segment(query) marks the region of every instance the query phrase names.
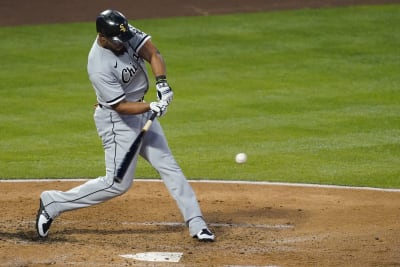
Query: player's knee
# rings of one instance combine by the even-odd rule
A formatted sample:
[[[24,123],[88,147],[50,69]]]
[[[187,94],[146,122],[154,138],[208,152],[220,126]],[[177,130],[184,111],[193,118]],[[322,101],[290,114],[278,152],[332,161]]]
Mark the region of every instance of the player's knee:
[[[120,183],[114,182],[113,186],[112,186],[114,191],[116,195],[121,195],[125,193],[129,190],[132,185],[132,182],[129,182],[124,180]]]

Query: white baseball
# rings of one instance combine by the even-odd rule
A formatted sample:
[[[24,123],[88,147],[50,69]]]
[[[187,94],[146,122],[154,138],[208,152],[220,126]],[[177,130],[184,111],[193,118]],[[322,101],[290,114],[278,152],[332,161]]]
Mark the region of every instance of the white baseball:
[[[247,155],[244,153],[238,153],[235,158],[236,163],[240,163],[238,164],[245,163],[247,160]]]

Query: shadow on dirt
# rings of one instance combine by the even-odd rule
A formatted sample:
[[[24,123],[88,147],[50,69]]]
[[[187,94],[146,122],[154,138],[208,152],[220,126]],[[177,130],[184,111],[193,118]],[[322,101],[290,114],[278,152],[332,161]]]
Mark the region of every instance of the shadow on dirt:
[[[0,232],[0,242],[24,243],[37,242],[43,243],[66,242],[79,242],[74,238],[78,235],[91,235],[100,237],[103,236],[113,236],[124,235],[128,234],[133,236],[138,235],[145,235],[149,234],[154,235],[162,235],[174,233],[183,231],[183,226],[151,226],[130,228],[118,229],[110,229],[104,224],[104,228],[98,227],[95,229],[89,229],[92,227],[84,228],[80,227],[78,228],[74,228],[70,227],[63,229],[58,228],[56,231],[49,232],[49,237],[44,239],[38,237],[36,231],[32,230],[13,232]]]
[[[234,210],[218,210],[209,212],[205,212],[205,216],[209,222],[210,221],[221,223],[248,224],[274,224],[278,223],[283,224],[297,224],[301,223],[307,219],[308,215],[307,211],[301,208],[294,209],[290,208],[286,208],[282,206],[278,207],[271,207],[255,208],[250,206],[243,210],[243,206]]]
[[[20,243],[39,242],[49,242],[49,240],[47,239],[43,239],[38,237],[36,232],[34,231],[21,231],[13,233],[1,232],[0,233],[0,242],[2,241],[16,243]],[[51,242],[66,242],[66,241],[70,242],[71,241],[64,238],[56,238],[51,240]]]

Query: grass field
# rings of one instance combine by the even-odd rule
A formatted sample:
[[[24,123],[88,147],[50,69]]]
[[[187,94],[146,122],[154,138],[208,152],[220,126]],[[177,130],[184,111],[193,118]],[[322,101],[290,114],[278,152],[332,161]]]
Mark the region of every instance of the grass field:
[[[400,188],[400,28],[400,5],[386,5],[328,9],[306,10],[216,16],[130,21],[137,27],[150,34],[167,61],[169,80],[175,92],[175,99],[162,123],[174,154],[187,176],[194,179],[226,179],[317,183]],[[95,96],[87,77],[86,69],[87,55],[96,34],[93,22],[69,24],[10,27],[1,27],[0,103],[1,135],[0,178],[47,178],[96,177],[104,174],[103,150],[92,119]],[[153,178],[159,175],[142,160],[137,171],[137,177]],[[247,152],[249,161],[239,166],[233,161],[237,152]],[[146,96],[147,100],[155,99],[154,89]]]

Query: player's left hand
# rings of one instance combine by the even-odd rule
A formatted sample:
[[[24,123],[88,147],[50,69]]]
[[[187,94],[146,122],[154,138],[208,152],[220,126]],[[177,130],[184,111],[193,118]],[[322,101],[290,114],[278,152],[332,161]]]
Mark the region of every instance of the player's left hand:
[[[153,112],[157,114],[157,117],[161,117],[165,115],[167,111],[168,103],[166,101],[162,100],[161,100],[157,102],[151,102],[150,104],[150,108]]]
[[[156,82],[157,96],[157,97],[159,101],[162,100],[170,104],[173,99],[173,93],[172,89],[167,82],[166,79],[161,79]]]

